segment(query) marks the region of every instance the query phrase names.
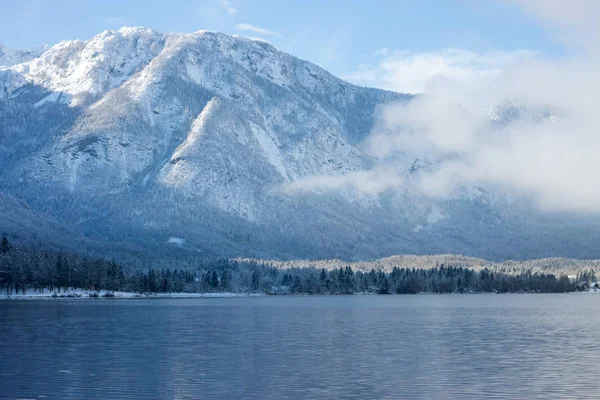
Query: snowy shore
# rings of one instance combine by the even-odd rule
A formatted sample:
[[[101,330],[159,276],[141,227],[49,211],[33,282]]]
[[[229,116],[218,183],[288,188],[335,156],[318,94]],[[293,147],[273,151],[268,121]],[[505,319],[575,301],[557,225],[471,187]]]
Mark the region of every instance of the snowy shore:
[[[256,293],[242,293],[224,292],[202,293],[144,293],[113,291],[89,291],[77,289],[70,289],[58,291],[50,291],[46,289],[42,291],[27,290],[25,294],[21,293],[17,294],[13,293],[9,295],[4,292],[0,294],[0,300],[38,300],[69,299],[166,299],[207,298],[224,298],[247,297],[261,297],[268,294]],[[591,289],[582,291],[572,292],[570,293],[596,293],[600,294],[600,289]],[[356,292],[351,295],[376,295],[376,293],[368,293]],[[440,293],[430,293],[420,292],[419,295],[437,295]],[[526,294],[525,291],[511,294]],[[462,293],[465,294],[486,294],[484,293]],[[295,294],[298,296],[305,296],[308,294]],[[490,294],[495,292],[489,292]]]
[[[168,298],[218,298],[241,297],[249,297],[264,296],[260,294],[237,293],[229,292],[201,293],[142,293],[114,291],[89,291],[78,289],[71,289],[61,290],[59,294],[58,290],[52,291],[46,289],[38,291],[32,289],[26,291],[24,294],[21,292],[17,294],[13,293],[9,294],[3,293],[0,294],[0,300],[42,299],[59,299],[98,298],[109,299],[113,298],[122,299]]]

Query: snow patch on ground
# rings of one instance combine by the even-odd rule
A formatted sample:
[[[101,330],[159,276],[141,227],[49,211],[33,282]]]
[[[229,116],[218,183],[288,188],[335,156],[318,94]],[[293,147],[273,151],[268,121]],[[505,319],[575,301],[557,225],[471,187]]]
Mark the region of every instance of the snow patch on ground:
[[[444,213],[438,208],[434,206],[431,210],[427,217],[427,224],[432,225],[446,218],[446,214]]]
[[[190,183],[199,172],[190,166],[186,159],[189,156],[193,156],[194,153],[198,151],[199,142],[205,131],[206,122],[213,111],[219,104],[218,98],[213,97],[207,104],[192,124],[191,128],[184,142],[180,144],[171,156],[168,164],[164,163],[160,179],[162,183],[169,186],[180,187]]]
[[[186,240],[182,238],[176,237],[169,237],[169,239],[167,241],[168,244],[172,244],[176,246],[181,247],[186,243]]]
[[[193,82],[199,85],[202,85],[206,80],[206,78],[204,72],[200,67],[196,65],[192,65],[191,63],[187,63],[186,66],[186,70],[189,77]]]
[[[53,102],[54,103],[58,102],[61,98],[63,94],[62,92],[53,92],[36,103],[34,105],[35,108],[38,108],[43,105],[49,102]]]
[[[258,126],[250,122],[250,127],[254,136],[258,142],[262,150],[264,155],[270,164],[271,164],[275,167],[282,177],[288,181],[290,180],[285,167],[283,158],[280,153],[274,138],[269,136],[267,132]]]
[[[66,299],[89,298],[115,298],[119,299],[154,298],[220,298],[243,297],[251,297],[264,296],[260,294],[237,293],[229,292],[203,293],[143,293],[112,291],[95,291],[70,288],[66,289],[62,289],[60,293],[56,290],[52,291],[45,289],[39,291],[32,289],[28,289],[23,295],[22,291],[15,295],[14,291],[9,295],[4,292],[0,293],[0,300],[42,299]]]

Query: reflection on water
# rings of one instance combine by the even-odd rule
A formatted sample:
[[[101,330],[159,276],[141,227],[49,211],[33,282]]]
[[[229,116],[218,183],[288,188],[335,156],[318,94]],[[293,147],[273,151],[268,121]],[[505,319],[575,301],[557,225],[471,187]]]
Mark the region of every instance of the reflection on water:
[[[119,399],[168,399],[363,398],[467,399],[498,398],[549,399],[600,398],[599,297],[590,293],[559,295],[450,295],[233,298],[229,299],[0,301],[0,398]]]

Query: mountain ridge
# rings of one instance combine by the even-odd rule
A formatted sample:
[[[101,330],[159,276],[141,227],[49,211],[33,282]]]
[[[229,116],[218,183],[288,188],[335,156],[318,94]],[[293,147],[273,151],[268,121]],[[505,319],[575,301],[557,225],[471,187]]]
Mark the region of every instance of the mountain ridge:
[[[422,197],[403,188],[371,194],[343,187],[335,193],[284,193],[277,189],[283,185],[317,177],[348,177],[370,168],[390,168],[407,179],[436,166],[421,155],[406,152],[394,156],[393,165],[369,155],[361,148],[385,104],[411,101],[411,95],[355,86],[337,78],[314,64],[298,59],[266,43],[209,31],[170,35],[143,28],[125,27],[117,31],[104,31],[90,40],[63,41],[26,63],[0,69],[0,191],[70,227],[86,240],[120,248],[134,248],[160,255],[185,250],[196,254],[233,257],[370,259],[401,253],[427,254],[452,252],[494,259],[559,255],[600,256],[592,243],[599,237],[593,233],[585,243],[558,250],[548,244],[564,242],[562,235],[596,228],[585,220],[565,227],[561,218],[554,220],[519,210],[493,189],[465,188],[453,198],[439,200]]]
[[[30,61],[40,56],[50,47],[47,45],[40,45],[30,49],[25,50],[19,49],[14,49],[8,48],[1,43],[0,44],[0,67],[8,67]]]

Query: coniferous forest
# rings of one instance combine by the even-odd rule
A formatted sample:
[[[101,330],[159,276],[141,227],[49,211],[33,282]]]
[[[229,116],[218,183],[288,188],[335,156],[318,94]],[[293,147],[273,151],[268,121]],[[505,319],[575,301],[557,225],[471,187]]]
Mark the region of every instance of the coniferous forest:
[[[573,281],[565,275],[559,276],[525,271],[510,274],[486,269],[477,270],[447,265],[427,269],[421,268],[395,267],[387,273],[381,270],[355,271],[350,266],[331,270],[312,268],[279,269],[259,262],[222,259],[209,260],[201,259],[185,268],[145,268],[125,267],[113,260],[94,259],[74,254],[49,251],[13,245],[4,237],[0,244],[0,293],[25,293],[31,291],[51,290],[59,293],[67,288],[75,288],[90,291],[116,291],[152,294],[159,293],[199,293],[222,292],[279,294],[352,294],[361,293],[384,294],[449,293],[485,293],[489,292],[506,293],[524,292],[539,293],[560,293],[587,289],[584,282],[595,281],[594,271],[583,272]]]

